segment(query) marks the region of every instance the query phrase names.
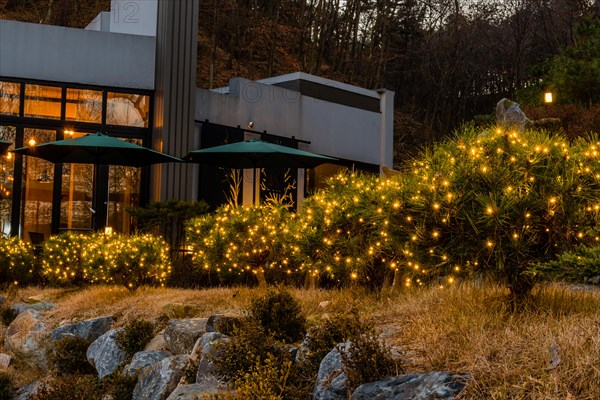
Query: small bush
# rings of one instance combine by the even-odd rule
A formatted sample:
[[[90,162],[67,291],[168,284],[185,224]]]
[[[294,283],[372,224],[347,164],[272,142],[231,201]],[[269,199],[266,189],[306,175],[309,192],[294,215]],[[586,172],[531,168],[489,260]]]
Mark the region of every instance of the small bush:
[[[573,251],[564,253],[558,256],[557,259],[544,263],[538,265],[538,270],[545,279],[555,279],[578,283],[588,282],[592,279],[600,276],[600,246],[592,247],[581,246]]]
[[[292,343],[301,339],[305,332],[306,320],[302,313],[300,303],[286,290],[282,288],[275,290],[271,290],[265,295],[252,300],[249,310],[251,318],[255,319],[263,328],[277,340],[280,340],[286,343]]]
[[[289,355],[278,344],[272,336],[268,335],[262,327],[250,320],[244,320],[239,327],[235,328],[229,342],[222,342],[217,345],[218,350],[213,360],[218,375],[230,381],[241,379],[254,368],[257,362],[262,362],[273,355],[281,359]]]
[[[35,259],[32,246],[28,243],[21,240],[15,237],[5,238],[0,238],[0,284],[11,282],[17,282],[20,284],[29,284],[34,283],[38,275],[35,266]]]
[[[125,325],[123,329],[118,332],[116,337],[116,341],[118,345],[127,355],[130,359],[136,353],[143,350],[153,337],[154,325],[149,321],[141,319],[134,319]]]
[[[14,392],[13,391],[13,381],[12,377],[8,374],[4,372],[0,372],[0,400],[9,400],[13,399]]]
[[[137,383],[137,377],[123,376],[120,369],[119,369],[102,380],[103,393],[110,395],[112,400],[131,400],[133,396],[133,392]]]
[[[286,395],[288,391],[288,381],[293,365],[291,360],[280,360],[270,354],[266,360],[260,361],[258,360],[251,370],[240,378],[235,382],[236,390],[236,394],[233,398],[239,400],[260,400],[264,399],[275,400],[281,400],[290,399]]]
[[[86,353],[88,348],[91,343],[89,341],[77,336],[67,336],[55,342],[53,350],[50,354],[50,361],[59,375],[70,374],[86,374],[95,372],[94,368],[89,363],[87,360]]]
[[[392,376],[398,375],[401,369],[397,362],[393,359],[389,350],[386,346],[379,342],[378,336],[372,328],[366,331],[349,338],[349,344],[348,352],[340,352],[344,365],[345,372],[348,377],[348,395],[350,395],[356,388],[362,384],[377,381]]]
[[[360,320],[356,311],[352,311],[346,314],[336,314],[325,320],[319,325],[313,327],[308,331],[304,344],[306,348],[301,358],[305,368],[309,368],[316,375],[321,361],[337,344],[342,343],[348,340],[352,337],[356,336],[369,329],[366,323]]]
[[[35,395],[31,396],[29,400],[84,400],[103,399],[102,385],[99,379],[93,375],[82,375],[59,379],[49,383]]]
[[[10,325],[17,317],[19,313],[18,311],[13,309],[9,306],[3,306],[1,309],[0,313],[0,317],[2,321],[2,323],[6,326]]]

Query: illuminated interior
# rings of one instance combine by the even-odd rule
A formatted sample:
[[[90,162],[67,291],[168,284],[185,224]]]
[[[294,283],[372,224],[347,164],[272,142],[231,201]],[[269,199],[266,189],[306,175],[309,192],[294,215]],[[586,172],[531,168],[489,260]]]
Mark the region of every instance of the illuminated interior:
[[[47,237],[65,230],[84,231],[103,229],[105,224],[109,226],[116,232],[130,232],[131,220],[126,208],[138,206],[149,196],[147,187],[142,192],[141,184],[144,174],[149,172],[141,168],[112,166],[96,169],[92,164],[54,164],[39,158],[9,154],[0,157],[0,229],[4,235],[17,235],[29,241],[29,232],[38,232]],[[149,91],[120,91],[99,87],[12,81],[0,81],[0,139],[12,143],[11,147],[34,146],[59,139],[75,138],[89,133],[104,132],[140,145],[150,136],[149,121],[151,97]]]

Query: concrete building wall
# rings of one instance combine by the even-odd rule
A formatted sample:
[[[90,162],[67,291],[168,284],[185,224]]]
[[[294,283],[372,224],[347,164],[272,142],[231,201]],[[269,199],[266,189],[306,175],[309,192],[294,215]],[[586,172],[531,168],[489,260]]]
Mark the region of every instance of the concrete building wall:
[[[0,20],[0,76],[74,83],[142,89],[154,89],[154,51],[155,41],[153,37],[118,34],[11,21]]]
[[[377,165],[392,166],[393,114],[393,92],[384,91],[380,93],[359,88],[358,92],[372,97],[384,108],[379,113],[323,100],[280,87],[240,78],[235,78],[230,81],[229,87],[216,92],[202,89],[196,90],[196,119],[225,125],[247,127],[249,122],[253,122],[253,130],[266,131],[272,134],[310,141],[310,145],[300,144],[301,149],[325,155]]]
[[[107,32],[110,32],[110,20],[111,16],[110,12],[101,12],[83,29],[88,30]]]
[[[157,30],[158,6],[158,0],[111,0],[110,23],[110,32],[119,33],[150,36],[156,36]]]

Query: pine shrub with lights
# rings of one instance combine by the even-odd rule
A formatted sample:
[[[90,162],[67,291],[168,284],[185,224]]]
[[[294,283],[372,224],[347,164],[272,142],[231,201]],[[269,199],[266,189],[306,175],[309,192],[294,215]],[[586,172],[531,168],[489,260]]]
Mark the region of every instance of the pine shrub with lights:
[[[143,235],[111,235],[108,246],[108,267],[105,275],[98,278],[109,283],[124,285],[131,289],[144,285],[164,285],[171,272],[170,249],[164,240],[152,235],[147,234]]]
[[[192,260],[197,267],[216,273],[224,283],[248,283],[258,278],[259,284],[283,282],[289,282],[295,279],[298,271],[291,266],[286,245],[289,240],[288,222],[293,217],[285,207],[274,205],[262,205],[249,207],[239,207],[223,206],[213,214],[189,220],[186,230],[188,243],[192,246]]]
[[[380,179],[372,175],[351,173],[340,174],[328,180],[326,189],[305,200],[298,217],[292,225],[293,239],[290,243],[292,254],[299,267],[312,275],[320,275],[324,280],[338,284],[347,284],[354,281],[373,288],[380,288],[399,267],[400,260],[404,259],[404,237],[391,222],[403,213],[402,198],[406,188],[400,179]]]
[[[64,233],[52,237],[45,241],[41,256],[42,273],[49,283],[57,285],[118,284],[133,288],[142,285],[163,285],[170,274],[171,269],[169,253],[169,246],[162,240],[151,235],[106,235],[101,233],[87,234]]]
[[[514,132],[497,129],[478,131],[466,126],[454,139],[438,144],[429,152],[413,162],[411,171],[414,189],[412,196],[405,199],[405,211],[413,223],[402,225],[410,239],[410,251],[414,256],[409,266],[424,276],[447,277],[439,285],[452,283],[458,274],[488,275],[508,286],[516,306],[529,295],[536,281],[535,264],[554,258],[559,253],[579,244],[599,239],[589,234],[600,216],[600,166],[597,159],[600,154],[600,141],[594,137],[583,139],[571,145],[560,135],[552,135],[539,131]]]
[[[0,284],[10,283],[25,284],[33,283],[36,278],[37,272],[35,268],[35,259],[32,247],[29,243],[23,241],[15,237],[6,238],[2,237],[0,240]]]
[[[43,242],[43,249],[40,256],[41,260],[42,274],[48,281],[51,285],[81,285],[95,283],[95,278],[98,274],[95,270],[104,268],[104,252],[105,236],[97,234],[91,235],[87,235],[68,232],[58,235],[52,236]]]

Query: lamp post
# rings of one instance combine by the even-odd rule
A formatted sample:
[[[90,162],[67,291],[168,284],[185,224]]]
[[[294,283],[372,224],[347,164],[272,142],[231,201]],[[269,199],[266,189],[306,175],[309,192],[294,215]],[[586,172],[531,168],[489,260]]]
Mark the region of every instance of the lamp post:
[[[545,91],[547,92],[544,92],[544,103],[547,105],[551,105],[549,104],[553,103],[554,98],[553,97],[553,92],[549,91]]]

